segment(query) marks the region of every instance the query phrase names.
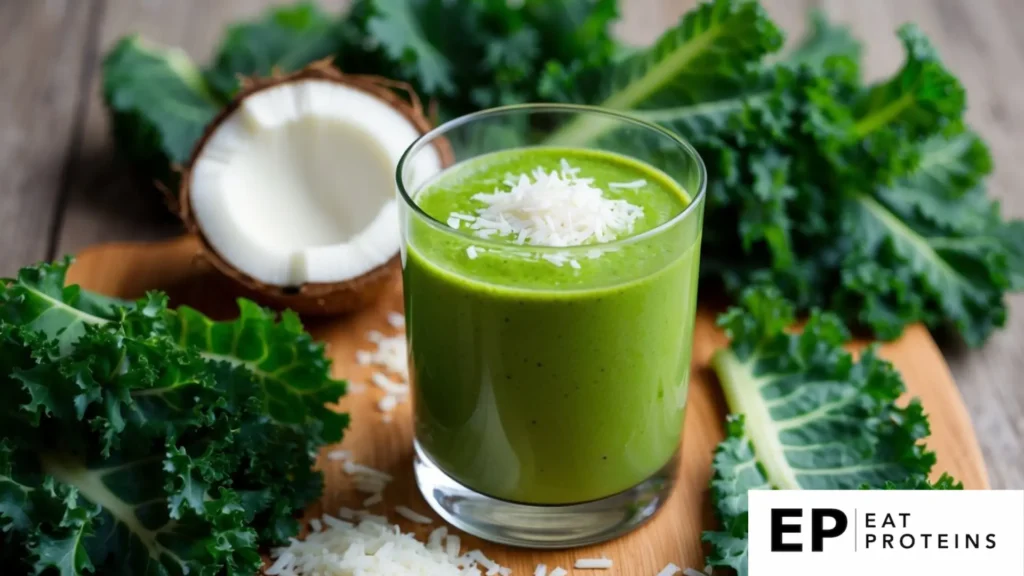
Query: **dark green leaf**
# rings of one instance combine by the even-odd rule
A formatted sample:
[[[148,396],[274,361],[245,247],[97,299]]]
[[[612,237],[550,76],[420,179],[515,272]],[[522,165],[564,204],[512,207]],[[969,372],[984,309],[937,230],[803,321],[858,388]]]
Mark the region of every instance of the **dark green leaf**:
[[[897,335],[907,320],[924,320],[935,329],[951,324],[969,344],[977,345],[984,341],[993,329],[1004,324],[1007,312],[1003,294],[1014,286],[1014,276],[1022,272],[1014,238],[1020,224],[1002,222],[997,209],[977,184],[991,167],[986,149],[973,134],[963,133],[948,137],[935,137],[924,142],[915,150],[919,160],[916,170],[888,186],[855,195],[844,213],[844,227],[860,239],[844,263],[843,291],[837,296],[844,306],[860,310],[858,320],[884,335]]]
[[[444,54],[433,44],[422,27],[417,9],[436,12],[439,8],[436,2],[427,2],[412,0],[371,0],[372,14],[368,20],[367,27],[370,34],[392,60],[400,63],[410,71],[405,75],[413,77],[428,94],[452,94],[456,89],[452,75],[452,64]],[[440,21],[431,23],[440,26]]]
[[[336,55],[342,48],[342,31],[338,22],[323,12],[316,4],[309,2],[300,2],[291,6],[277,7],[268,10],[258,21],[235,24],[229,27],[210,68],[205,75],[211,87],[225,100],[231,98],[237,90],[239,77],[265,77],[276,71],[284,73],[295,71],[315,61]]]
[[[800,334],[788,332],[794,310],[773,288],[745,291],[742,307],[732,308],[718,320],[731,339],[731,347],[717,351],[711,362],[723,388],[730,410],[737,415],[727,422],[727,437],[715,452],[712,496],[721,530],[704,534],[704,541],[711,543],[710,565],[732,568],[742,575],[746,574],[747,493],[759,489],[828,489],[887,488],[896,484],[916,487],[924,482],[935,462],[935,456],[918,443],[929,434],[929,424],[919,403],[912,401],[904,406],[897,401],[906,390],[898,373],[870,347],[856,359],[842,347],[851,337],[842,322],[833,314],[813,312]]]
[[[0,408],[0,530],[9,549],[3,556],[15,569],[75,576],[89,572],[114,575],[253,574],[261,564],[257,545],[280,542],[298,532],[295,514],[321,495],[322,477],[312,469],[316,448],[327,438],[340,439],[348,417],[325,409],[345,391],[343,383],[328,378],[329,362],[292,314],[279,320],[248,301],[241,301],[242,317],[232,322],[213,322],[194,309],[169,310],[166,296],[155,292],[128,307],[63,284],[68,262],[27,268],[0,286],[0,386],[7,401]]]
[[[723,128],[726,118],[744,110],[747,98],[757,98],[749,93],[750,70],[763,56],[781,47],[782,36],[758,3],[744,0],[714,0],[683,16],[681,23],[667,32],[649,49],[618,62],[602,74],[599,92],[590,96],[589,102],[610,109],[629,112],[641,118],[679,130],[685,137],[700,137],[700,129]],[[551,139],[558,144],[579,144],[595,139],[610,127],[606,124],[583,119],[560,130]]]
[[[207,125],[225,104],[212,93],[200,72],[183,52],[151,45],[136,35],[121,40],[103,60],[103,93],[106,104],[111,113],[115,140],[119,152],[146,176],[165,182],[170,190],[176,190],[173,167],[187,164],[195,144],[202,135]]]

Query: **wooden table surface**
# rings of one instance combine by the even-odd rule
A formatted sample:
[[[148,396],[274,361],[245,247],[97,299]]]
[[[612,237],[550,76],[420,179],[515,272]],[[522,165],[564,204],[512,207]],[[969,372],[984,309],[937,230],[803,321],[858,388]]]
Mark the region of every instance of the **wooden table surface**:
[[[100,93],[100,60],[107,49],[122,35],[137,31],[157,42],[180,46],[199,61],[205,61],[218,41],[226,23],[258,14],[271,0],[0,0],[0,277],[13,273],[19,266],[68,254],[98,242],[163,238],[178,233],[177,226],[153,206],[112,157],[108,124]],[[1024,180],[1024,71],[1023,0],[763,0],[769,11],[791,36],[803,34],[807,8],[821,5],[836,19],[849,23],[866,45],[865,64],[869,78],[888,74],[899,66],[903,53],[892,31],[902,22],[915,21],[930,35],[947,62],[969,89],[969,120],[991,146],[996,166],[989,190],[1002,201],[1005,214],[1024,218],[1024,197],[1014,185]],[[1024,295],[1014,295],[1008,325],[978,351],[952,345],[943,350],[971,414],[995,488],[1024,488],[1024,385],[1018,381],[1024,372]],[[649,41],[695,4],[695,0],[619,0],[624,12],[620,35],[631,42]],[[340,8],[344,0],[321,0],[331,8]]]

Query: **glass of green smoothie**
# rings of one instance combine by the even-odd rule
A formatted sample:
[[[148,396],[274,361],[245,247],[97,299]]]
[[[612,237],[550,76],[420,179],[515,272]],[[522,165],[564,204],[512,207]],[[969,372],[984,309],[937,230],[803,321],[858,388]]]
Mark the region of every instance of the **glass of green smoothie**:
[[[539,548],[571,547],[611,539],[645,522],[663,505],[675,481],[689,380],[706,176],[703,164],[693,147],[669,131],[637,119],[593,107],[538,104],[493,109],[452,120],[420,138],[406,152],[398,166],[404,290],[415,420],[416,480],[427,502],[452,525],[482,538],[506,544]]]

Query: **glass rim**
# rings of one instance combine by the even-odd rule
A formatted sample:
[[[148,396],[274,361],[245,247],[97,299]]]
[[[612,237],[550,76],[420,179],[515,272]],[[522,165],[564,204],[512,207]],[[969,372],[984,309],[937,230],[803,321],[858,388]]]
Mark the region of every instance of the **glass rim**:
[[[704,200],[707,184],[707,171],[702,158],[695,148],[685,139],[671,131],[658,125],[627,114],[596,106],[575,104],[545,103],[527,103],[490,108],[464,115],[445,122],[422,134],[408,146],[401,156],[397,165],[395,175],[400,198],[416,215],[438,231],[460,237],[475,245],[506,249],[512,248],[544,253],[586,252],[591,250],[620,247],[645,240],[671,229],[696,213]],[[607,242],[559,247],[546,245],[520,244],[480,237],[462,230],[453,228],[424,211],[413,199],[404,183],[403,170],[408,161],[425,147],[452,130],[481,119],[506,115],[514,113],[571,113],[601,116],[658,133],[674,142],[689,157],[696,162],[698,182],[697,190],[686,207],[670,219],[646,231]],[[669,175],[665,174],[688,194],[691,192]],[[450,167],[444,166],[442,171]]]

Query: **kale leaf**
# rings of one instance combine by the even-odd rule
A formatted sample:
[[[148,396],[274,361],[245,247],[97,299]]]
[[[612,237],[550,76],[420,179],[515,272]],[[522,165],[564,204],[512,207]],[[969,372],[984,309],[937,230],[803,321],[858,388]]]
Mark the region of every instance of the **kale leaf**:
[[[742,0],[713,0],[684,15],[679,24],[665,33],[647,50],[636,52],[604,69],[587,71],[592,78],[584,74],[572,81],[597,86],[596,91],[587,95],[585,102],[616,110],[627,111],[638,117],[673,129],[697,143],[733,127],[733,119],[744,112],[759,79],[749,70],[766,55],[778,49],[782,42],[782,35],[759,4]],[[563,128],[551,138],[554,143],[578,145],[598,138],[609,125],[582,119]]]
[[[348,418],[323,407],[344,394],[344,383],[331,379],[322,346],[314,343],[291,314],[276,321],[273,315],[241,299],[241,317],[231,322],[214,322],[192,309],[170,310],[164,294],[153,293],[129,305],[64,285],[68,261],[23,269],[16,278],[0,283],[0,385],[7,400],[0,408],[0,526],[5,558],[19,569],[73,576],[89,573],[157,575],[197,573],[252,574],[260,568],[259,543],[279,542],[298,533],[296,515],[321,494],[322,476],[311,468],[318,445],[340,440]]]
[[[344,71],[380,75],[410,83],[420,95],[438,102],[441,118],[450,118],[485,108],[540,100],[543,83],[536,80],[548,66],[555,68],[582,66],[599,68],[607,66],[616,50],[610,35],[610,24],[618,17],[615,0],[525,0],[516,4],[499,0],[357,0],[344,24],[347,40],[339,65]]]
[[[155,46],[134,35],[120,40],[103,61],[103,95],[110,114],[116,150],[144,177],[161,182],[167,189],[177,192],[175,168],[185,164],[190,158],[193,147],[225,102],[213,92],[201,73],[183,51]]]
[[[336,18],[326,14],[315,3],[303,1],[293,5],[270,8],[258,21],[238,23],[229,27],[209,69],[204,73],[209,85],[225,100],[232,98],[239,87],[239,76],[268,76],[275,71],[286,73],[298,70],[312,62],[337,55],[343,44],[343,31]]]
[[[733,415],[728,418],[726,439],[716,448],[711,486],[712,498],[721,529],[703,534],[711,549],[709,565],[731,568],[745,576],[747,567],[748,491],[763,489],[892,489],[959,488],[948,476],[933,485],[927,481],[936,457],[919,443],[929,435],[929,424],[918,401],[902,405],[896,401],[906,391],[901,378],[890,363],[880,358],[872,345],[856,358],[842,347],[851,336],[839,318],[830,313],[814,312],[799,335],[786,331],[795,320],[793,307],[774,289],[748,289],[742,297],[742,307],[733,307],[717,320],[731,338],[730,347],[717,351],[712,361]]]

